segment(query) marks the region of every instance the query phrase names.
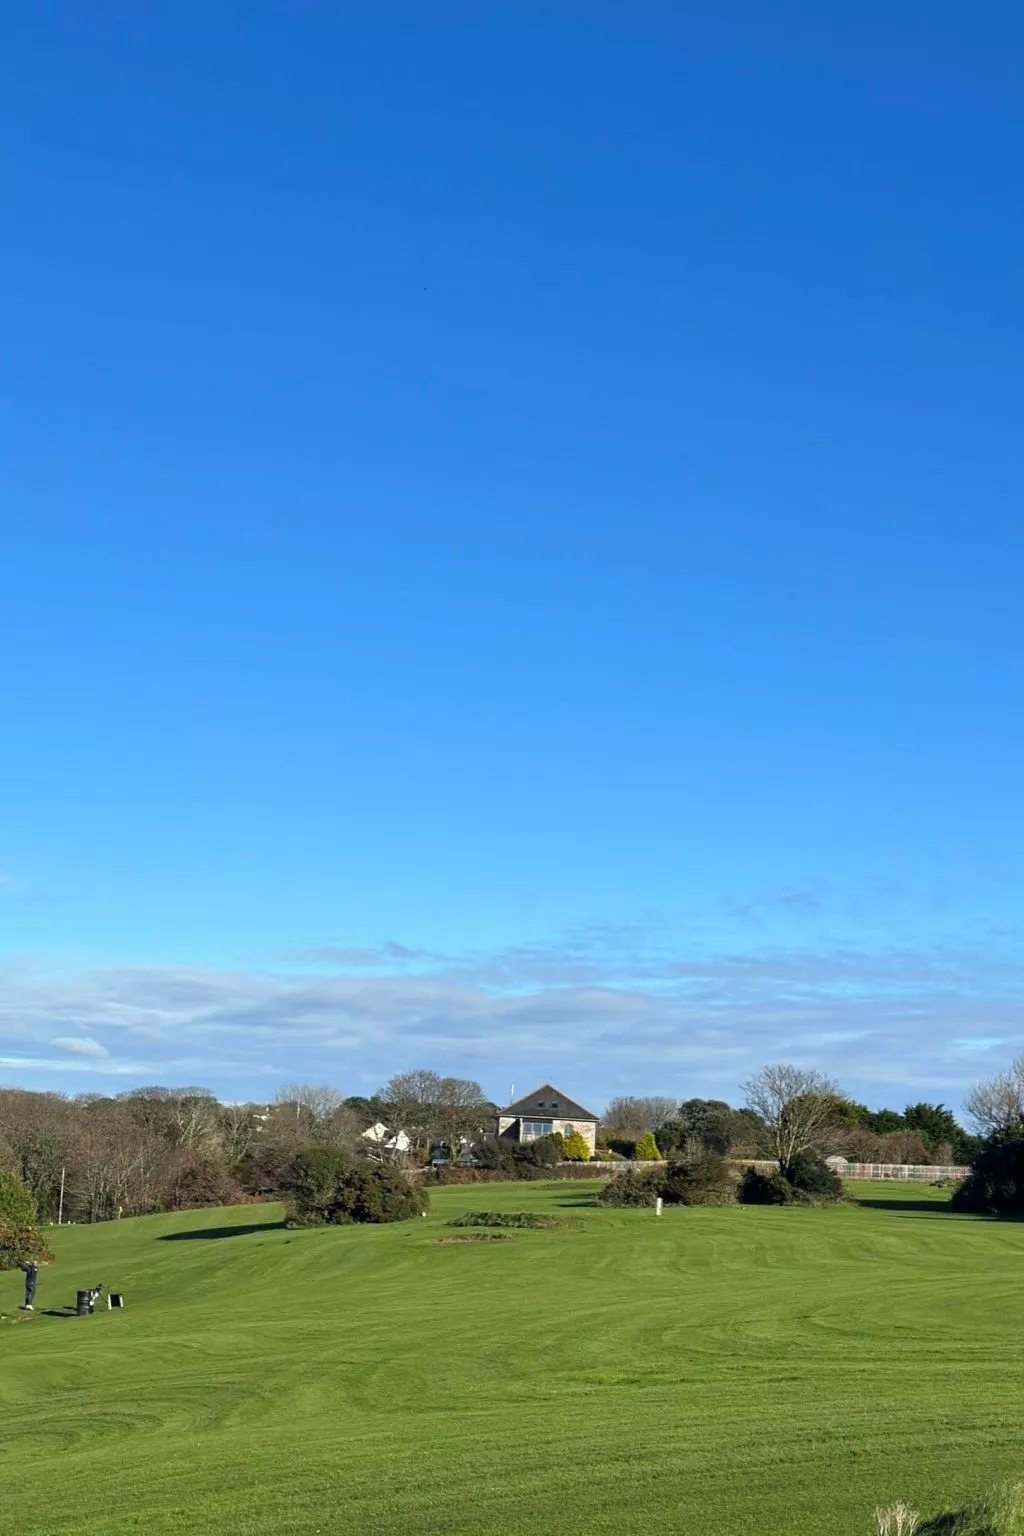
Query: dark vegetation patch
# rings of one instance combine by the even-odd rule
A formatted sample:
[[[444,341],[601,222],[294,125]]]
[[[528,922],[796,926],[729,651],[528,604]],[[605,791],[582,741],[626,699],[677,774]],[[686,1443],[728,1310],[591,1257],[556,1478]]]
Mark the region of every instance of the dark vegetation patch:
[[[653,1207],[659,1197],[668,1205],[722,1205],[732,1203],[736,1198],[736,1180],[724,1157],[712,1152],[704,1152],[690,1159],[669,1164],[665,1168],[626,1172],[611,1179],[597,1197],[599,1204],[614,1207]]]
[[[533,1212],[510,1212],[486,1211],[468,1211],[451,1220],[447,1225],[458,1228],[482,1227],[487,1228],[542,1229],[565,1228],[573,1223],[566,1220]]]

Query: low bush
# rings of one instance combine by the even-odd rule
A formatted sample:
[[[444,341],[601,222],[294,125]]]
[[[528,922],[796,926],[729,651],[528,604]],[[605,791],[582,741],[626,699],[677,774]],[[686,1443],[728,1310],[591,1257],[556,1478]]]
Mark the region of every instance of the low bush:
[[[737,1197],[742,1204],[779,1205],[796,1204],[818,1206],[835,1203],[843,1198],[843,1181],[814,1153],[800,1153],[790,1163],[788,1177],[779,1169],[763,1171],[751,1166],[746,1168],[740,1180]]]
[[[792,1187],[779,1171],[765,1172],[749,1166],[741,1177],[738,1188],[737,1197],[740,1203],[760,1205],[783,1205],[792,1203],[795,1199],[795,1192]]]
[[[449,1221],[448,1226],[459,1228],[483,1227],[488,1228],[544,1229],[560,1228],[566,1224],[560,1219],[533,1212],[467,1211]]]
[[[16,1269],[30,1259],[40,1264],[52,1262],[52,1254],[43,1236],[34,1226],[15,1224],[0,1214],[0,1271]]]
[[[808,1196],[821,1203],[833,1203],[843,1198],[843,1184],[841,1178],[815,1153],[805,1150],[791,1159],[786,1170],[786,1178],[797,1193]]]
[[[597,1196],[597,1201],[600,1205],[615,1207],[653,1207],[660,1192],[661,1173],[657,1170],[642,1171],[631,1171],[615,1176],[607,1182]]]
[[[711,1206],[733,1203],[737,1197],[737,1182],[723,1156],[710,1152],[706,1152],[690,1160],[670,1165],[662,1177],[658,1192],[667,1204]]]
[[[966,1178],[954,1191],[951,1202],[954,1210],[979,1214],[1008,1215],[1024,1215],[1024,1136],[1018,1131],[997,1133],[987,1141]]]
[[[321,1148],[308,1151],[296,1158],[288,1177],[287,1218],[289,1226],[303,1227],[346,1224],[354,1222],[379,1224],[405,1220],[420,1215],[428,1208],[429,1200],[425,1190],[414,1186],[397,1168],[355,1161],[336,1149]]]
[[[652,1207],[660,1196],[669,1205],[719,1205],[731,1203],[736,1199],[736,1181],[725,1159],[713,1153],[705,1153],[689,1161],[676,1163],[663,1168],[635,1170],[613,1177],[598,1195],[598,1203],[609,1206]]]

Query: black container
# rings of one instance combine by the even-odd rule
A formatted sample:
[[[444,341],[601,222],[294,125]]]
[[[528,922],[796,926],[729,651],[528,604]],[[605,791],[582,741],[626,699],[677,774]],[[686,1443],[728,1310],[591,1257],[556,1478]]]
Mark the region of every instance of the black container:
[[[77,1293],[76,1311],[78,1316],[84,1316],[89,1315],[93,1312],[92,1293],[87,1290],[79,1290]]]

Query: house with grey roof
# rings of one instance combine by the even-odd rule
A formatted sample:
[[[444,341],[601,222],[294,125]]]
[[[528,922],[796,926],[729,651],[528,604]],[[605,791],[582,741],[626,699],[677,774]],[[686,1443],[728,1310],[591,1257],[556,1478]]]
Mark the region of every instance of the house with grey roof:
[[[498,1133],[500,1140],[527,1143],[557,1131],[564,1136],[576,1131],[583,1136],[592,1156],[595,1149],[598,1117],[550,1084],[544,1084],[532,1093],[499,1110]]]

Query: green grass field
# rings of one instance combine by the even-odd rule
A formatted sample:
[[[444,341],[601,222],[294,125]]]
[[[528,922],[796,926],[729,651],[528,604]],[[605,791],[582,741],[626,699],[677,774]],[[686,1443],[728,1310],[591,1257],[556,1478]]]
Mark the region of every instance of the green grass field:
[[[461,1187],[435,1193],[430,1219],[384,1228],[286,1232],[276,1206],[187,1213],[53,1233],[58,1264],[42,1273],[37,1306],[56,1309],[72,1301],[76,1287],[100,1281],[127,1294],[125,1313],[19,1318],[20,1276],[0,1274],[0,1507],[20,1536],[48,1533],[432,1533],[692,1533],[696,1536],[870,1536],[874,1504],[901,1496],[930,1509],[1024,1470],[1024,1227],[951,1216],[938,1193],[921,1187],[857,1186],[865,1205],[821,1211],[744,1208],[614,1212],[591,1207],[591,1186],[564,1184]],[[514,1231],[507,1242],[441,1245],[451,1216],[478,1207],[545,1210],[577,1221],[565,1231]]]

